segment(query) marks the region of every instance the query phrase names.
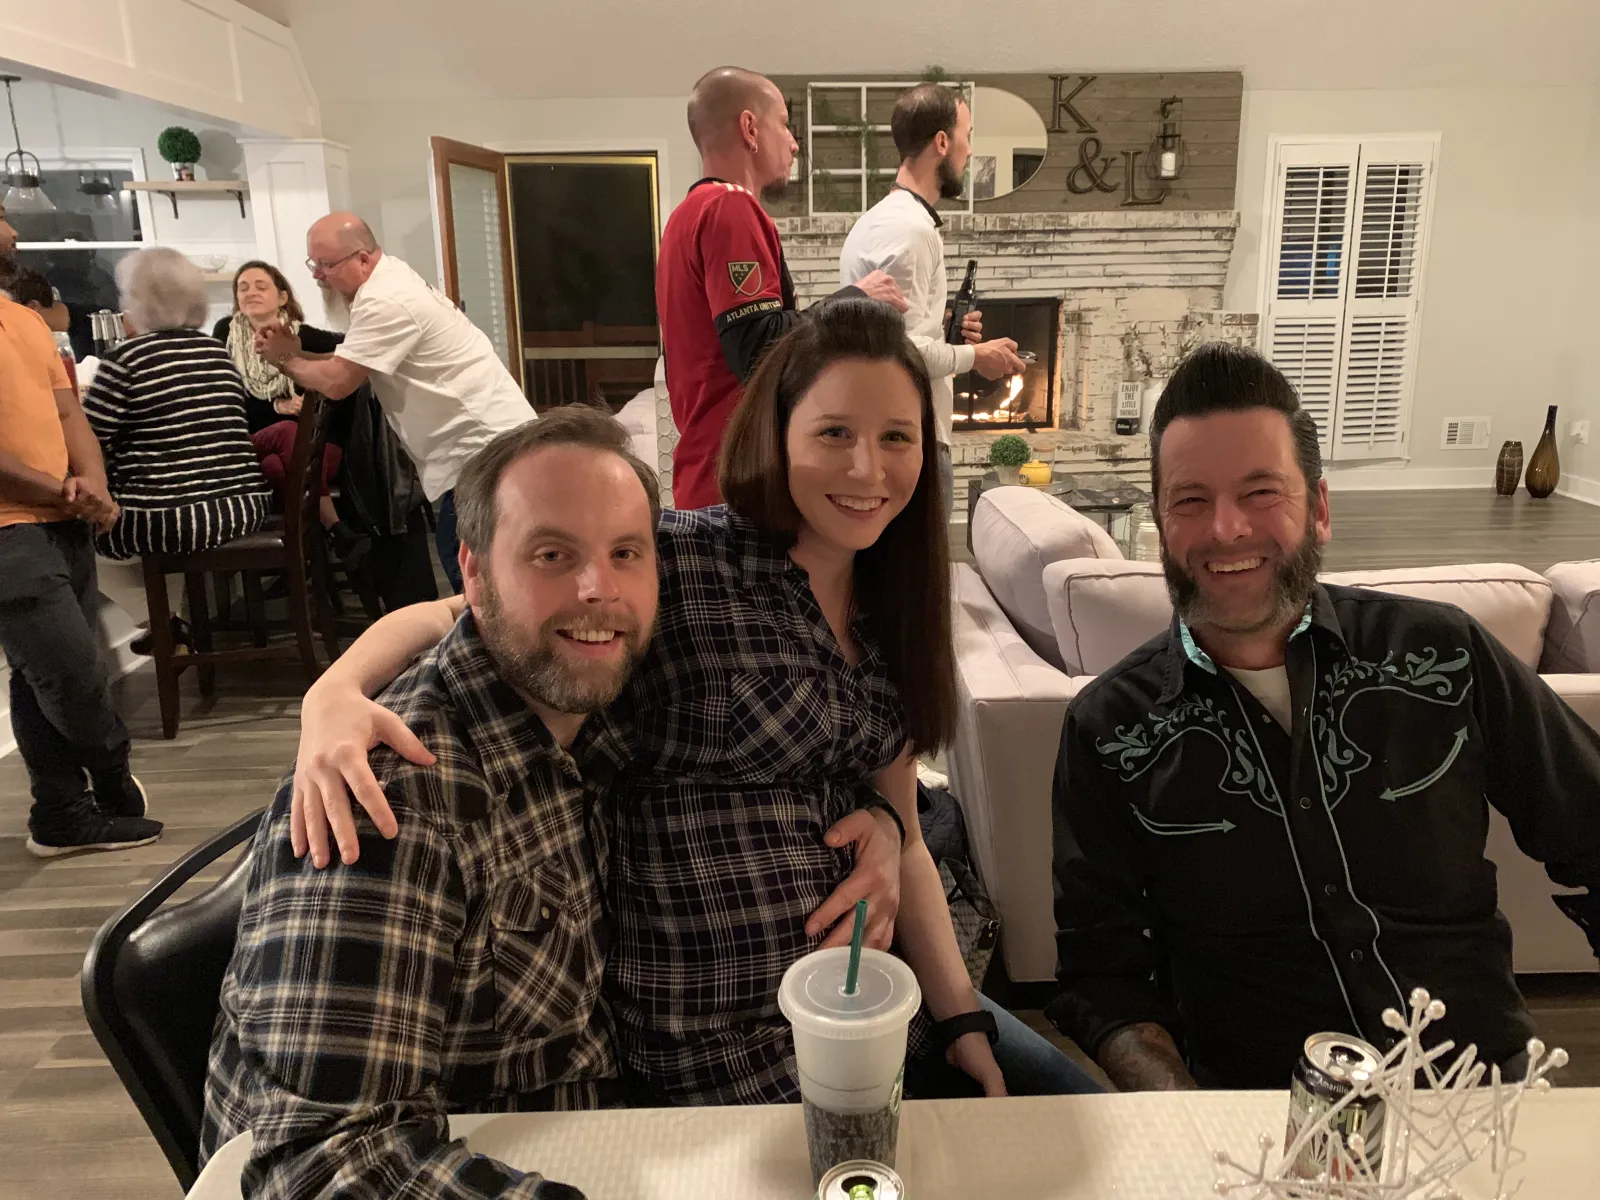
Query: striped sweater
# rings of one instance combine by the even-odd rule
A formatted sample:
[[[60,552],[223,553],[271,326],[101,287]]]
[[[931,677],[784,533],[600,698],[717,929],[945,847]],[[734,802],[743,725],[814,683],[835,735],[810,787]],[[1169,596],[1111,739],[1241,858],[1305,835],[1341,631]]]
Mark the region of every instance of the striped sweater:
[[[270,491],[247,433],[244,384],[223,346],[197,329],[159,331],[135,337],[106,353],[82,406],[103,450],[111,493],[124,510],[117,527],[101,540],[101,552],[117,558],[153,552],[186,553],[207,549],[260,528],[270,510]]]

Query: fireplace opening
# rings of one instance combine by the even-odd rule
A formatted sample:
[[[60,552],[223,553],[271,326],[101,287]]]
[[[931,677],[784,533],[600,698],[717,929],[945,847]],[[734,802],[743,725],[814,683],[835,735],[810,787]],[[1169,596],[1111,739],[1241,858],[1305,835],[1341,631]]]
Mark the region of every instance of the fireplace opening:
[[[980,296],[978,306],[982,313],[984,339],[1012,338],[1020,351],[1031,352],[1036,356],[1023,375],[987,380],[974,371],[954,377],[954,429],[961,430],[1052,428],[1057,364],[1061,302],[1059,298],[997,298]]]

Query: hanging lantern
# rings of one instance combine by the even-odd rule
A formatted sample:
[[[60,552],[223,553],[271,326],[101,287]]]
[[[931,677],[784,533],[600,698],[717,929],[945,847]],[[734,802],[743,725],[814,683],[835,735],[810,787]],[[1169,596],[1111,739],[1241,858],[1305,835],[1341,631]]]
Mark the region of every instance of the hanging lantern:
[[[17,145],[16,149],[6,155],[4,161],[6,189],[0,202],[10,213],[41,213],[55,211],[56,206],[43,191],[40,176],[40,165],[38,157],[22,150],[11,85],[20,81],[20,77],[6,75],[0,77],[6,85],[9,112]],[[33,171],[26,170],[30,158],[33,164]]]
[[[1182,101],[1180,97],[1170,97],[1160,103],[1160,131],[1151,143],[1147,157],[1147,170],[1152,178],[1166,182],[1177,180],[1187,165],[1188,149],[1181,135]]]

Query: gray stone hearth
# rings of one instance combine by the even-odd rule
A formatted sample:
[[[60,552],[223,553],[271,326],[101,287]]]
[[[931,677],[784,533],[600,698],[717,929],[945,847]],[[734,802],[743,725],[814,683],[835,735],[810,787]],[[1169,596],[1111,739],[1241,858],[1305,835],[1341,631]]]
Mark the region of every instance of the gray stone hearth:
[[[1026,434],[1038,457],[1065,470],[1107,470],[1147,479],[1149,445],[1143,435],[1119,436],[1114,431],[1114,407],[1119,382],[1140,378],[1142,370],[1124,340],[1131,329],[1157,375],[1169,372],[1182,346],[1220,339],[1254,346],[1257,339],[1257,315],[1221,312],[1222,295],[1238,221],[1235,212],[1144,211],[998,215],[950,213],[943,228],[951,291],[958,286],[968,258],[978,259],[977,288],[981,297],[1059,297],[1062,312],[1054,409],[1058,428]],[[802,307],[838,288],[838,256],[855,216],[840,214],[777,221]],[[983,471],[995,431],[957,431],[954,448],[960,479]]]

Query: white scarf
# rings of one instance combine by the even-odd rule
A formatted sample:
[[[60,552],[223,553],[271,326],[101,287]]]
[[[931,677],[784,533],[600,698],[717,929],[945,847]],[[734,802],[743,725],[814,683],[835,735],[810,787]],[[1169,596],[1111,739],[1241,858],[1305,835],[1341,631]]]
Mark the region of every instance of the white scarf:
[[[248,318],[243,312],[236,312],[231,321],[227,342],[229,353],[252,395],[263,401],[275,401],[289,398],[295,391],[294,381],[258,354],[255,349],[255,331]],[[292,321],[288,323],[292,332],[299,333],[300,323]]]

